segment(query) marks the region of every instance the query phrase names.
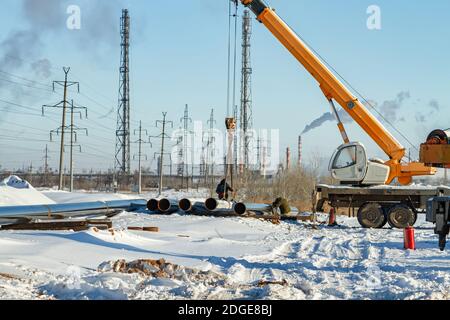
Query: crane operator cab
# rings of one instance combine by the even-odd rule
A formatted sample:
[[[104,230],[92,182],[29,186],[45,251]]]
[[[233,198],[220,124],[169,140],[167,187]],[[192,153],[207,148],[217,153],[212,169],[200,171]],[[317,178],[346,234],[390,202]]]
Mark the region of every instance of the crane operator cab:
[[[386,183],[390,172],[389,166],[385,165],[382,160],[374,159],[368,159],[364,145],[358,142],[341,145],[334,153],[330,162],[329,169],[333,178],[339,181],[341,185],[363,186],[378,185],[382,185]]]

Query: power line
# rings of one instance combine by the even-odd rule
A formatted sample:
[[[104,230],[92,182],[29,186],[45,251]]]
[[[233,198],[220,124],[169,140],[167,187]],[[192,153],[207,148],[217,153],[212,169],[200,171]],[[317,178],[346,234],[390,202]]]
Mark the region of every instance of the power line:
[[[32,83],[33,84],[38,84],[51,89],[53,87],[45,83],[40,82],[35,80],[29,79],[25,77],[14,74],[11,73],[3,70],[0,70],[0,73],[7,75],[11,77],[15,78]]]
[[[24,112],[21,112],[8,109],[2,108],[0,108],[0,111],[4,113],[14,114],[30,116],[43,117],[39,114],[36,114]]]
[[[15,122],[11,122],[6,120],[2,120],[2,123],[4,123],[12,126],[34,130],[47,133],[47,130],[42,129],[29,126],[21,124],[19,124]]]
[[[1,78],[0,77],[0,81],[6,82],[12,84],[18,85],[33,89],[44,91],[52,93],[54,92],[50,89],[42,88],[34,86],[27,84],[17,82],[9,79]]]
[[[52,86],[26,78],[22,76],[17,75],[1,70],[0,72],[7,75],[21,80],[26,81],[32,83],[30,84],[25,84],[8,79],[0,78],[0,81],[4,81],[11,84],[19,85],[30,88],[38,90],[50,92],[55,94],[57,93],[52,90]],[[106,111],[110,111],[114,109],[114,107],[110,108],[88,95],[80,92],[80,95],[88,100],[93,103],[102,108]],[[114,121],[116,120],[110,114],[104,118],[108,118]],[[31,85],[32,84],[37,84],[44,86],[46,88],[35,87],[37,86]],[[94,91],[97,95],[106,97],[106,96]],[[99,116],[103,117],[103,114],[98,113]],[[138,124],[138,121],[131,121]],[[40,97],[43,99],[46,97]],[[70,88],[68,91],[71,92]]]
[[[29,148],[21,146],[20,149],[21,150],[26,150],[32,152],[40,152],[43,150]],[[17,146],[18,145],[5,144],[0,142],[0,145],[11,148],[16,148]]]
[[[37,109],[27,106],[26,106],[16,103],[1,99],[0,98],[0,102],[11,105],[21,108],[33,111],[38,111]]]
[[[2,99],[0,99],[0,102],[3,103],[17,107],[25,110],[36,111],[37,111],[35,108],[16,103]],[[100,128],[104,129],[102,131],[106,133],[111,134],[111,128],[104,125],[94,120],[90,119],[88,121],[93,123],[97,126],[94,130],[100,130]],[[42,114],[36,114],[20,112],[13,111],[15,110],[5,109],[0,107],[0,111],[8,113],[24,115],[36,116],[37,117],[42,117]],[[35,128],[24,125],[20,125],[16,123],[15,124],[11,122],[4,120],[3,123],[8,123],[12,125],[23,127],[35,130],[43,131],[47,132],[44,130]],[[51,118],[46,118],[52,121],[56,122],[57,121]],[[113,140],[107,140],[107,142],[113,142]],[[106,139],[102,137],[101,139],[105,140],[106,142]],[[94,111],[93,111],[91,112],[98,113]]]
[[[4,135],[0,135],[4,140],[15,141],[23,141],[40,142],[48,142],[48,140],[39,139],[29,138],[22,138],[11,136]]]

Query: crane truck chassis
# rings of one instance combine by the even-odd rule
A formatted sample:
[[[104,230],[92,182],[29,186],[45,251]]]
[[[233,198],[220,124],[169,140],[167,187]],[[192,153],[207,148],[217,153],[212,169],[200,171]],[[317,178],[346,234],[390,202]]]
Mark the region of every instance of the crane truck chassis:
[[[428,202],[435,197],[444,196],[450,197],[450,188],[445,186],[439,187],[427,187],[413,186],[407,187],[403,186],[399,187],[391,186],[362,187],[340,186],[333,186],[321,184],[316,186],[314,196],[314,212],[324,212],[326,204],[335,209],[347,209],[354,216],[356,215],[361,226],[365,228],[383,228],[388,222],[391,227],[402,229],[414,225],[417,219],[417,215],[426,211]]]

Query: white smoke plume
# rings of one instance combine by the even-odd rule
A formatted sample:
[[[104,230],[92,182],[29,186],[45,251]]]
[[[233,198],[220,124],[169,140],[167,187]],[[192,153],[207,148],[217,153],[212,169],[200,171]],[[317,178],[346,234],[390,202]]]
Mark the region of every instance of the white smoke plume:
[[[403,118],[398,118],[398,112],[401,108],[404,102],[411,97],[409,91],[403,91],[398,93],[395,99],[384,101],[379,109],[376,102],[370,101],[368,107],[372,107],[377,109],[381,113],[384,118],[390,122],[403,121]],[[331,112],[327,112],[307,125],[301,134],[303,135],[315,129],[321,127],[325,123],[329,121],[334,121],[336,120],[334,116]],[[348,114],[345,110],[341,109],[338,112],[341,120],[344,124],[353,122],[353,120]]]

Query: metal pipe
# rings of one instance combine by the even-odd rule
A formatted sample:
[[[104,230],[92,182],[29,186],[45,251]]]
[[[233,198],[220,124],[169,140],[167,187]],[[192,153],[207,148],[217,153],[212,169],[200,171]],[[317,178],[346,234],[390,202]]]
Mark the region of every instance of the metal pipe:
[[[233,208],[235,213],[240,214],[240,215],[244,214],[248,211],[257,211],[268,212],[272,212],[272,206],[267,204],[244,203],[243,203],[236,203]]]
[[[221,200],[217,200],[213,198],[210,198],[206,200],[204,205],[206,209],[210,211],[214,211],[218,209],[232,209],[232,204],[229,202]]]
[[[186,212],[192,211],[193,205],[192,201],[189,199],[184,198],[179,201],[179,205],[178,203],[180,209]]]
[[[126,200],[104,201],[80,203],[57,204],[25,206],[18,206],[0,207],[0,217],[22,217],[45,216],[50,216],[54,215],[71,217],[72,216],[81,216],[105,214],[111,213],[115,211],[125,210],[132,211],[146,207],[146,201],[142,199],[135,199],[131,200]]]
[[[205,206],[207,210],[212,211],[216,210],[218,205],[218,201],[216,199],[212,198],[208,198],[205,202]]]
[[[274,212],[273,211],[273,207],[269,204],[246,203],[236,203],[233,207],[234,212],[241,215],[245,214],[248,211],[269,212],[270,213]],[[291,213],[298,213],[298,209],[293,207],[291,207]]]
[[[173,213],[179,210],[179,206],[177,201],[175,200],[168,199],[164,198],[164,199],[159,200],[158,205],[158,210],[163,213],[168,214]]]
[[[150,211],[157,211],[158,209],[159,200],[155,199],[150,199],[147,203],[147,209]]]
[[[189,213],[196,214],[205,214],[211,212],[205,208],[205,204],[203,202],[191,200],[184,198],[186,199],[181,199],[179,202],[179,208],[184,211]]]

